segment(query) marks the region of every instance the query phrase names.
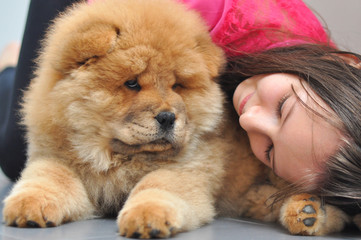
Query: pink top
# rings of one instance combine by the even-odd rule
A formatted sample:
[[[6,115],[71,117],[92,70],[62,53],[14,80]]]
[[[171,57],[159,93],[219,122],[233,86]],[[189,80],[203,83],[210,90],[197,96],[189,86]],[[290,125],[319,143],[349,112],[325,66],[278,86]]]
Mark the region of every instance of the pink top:
[[[226,51],[228,55],[240,55],[246,53],[257,52],[276,47],[289,46],[304,43],[312,43],[329,44],[335,46],[329,40],[328,36],[320,22],[310,9],[300,0],[175,0],[184,3],[191,9],[197,10],[208,24],[210,33],[214,42],[220,46]]]
[[[294,45],[304,43],[317,43],[334,45],[330,42],[327,34],[315,15],[312,12],[301,0],[174,0],[185,4],[191,9],[198,11],[207,23],[212,38],[215,43],[223,48],[229,56],[231,56],[262,51],[272,48],[277,47]],[[96,0],[88,0],[89,3]]]

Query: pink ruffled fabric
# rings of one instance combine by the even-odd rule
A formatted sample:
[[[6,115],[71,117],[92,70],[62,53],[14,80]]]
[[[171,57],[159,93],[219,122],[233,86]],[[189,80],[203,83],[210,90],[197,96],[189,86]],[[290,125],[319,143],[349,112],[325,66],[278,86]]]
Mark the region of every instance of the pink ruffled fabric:
[[[300,0],[202,0],[176,0],[184,3],[190,8],[198,11],[208,24],[213,41],[223,48],[224,48],[228,55],[239,55],[249,53],[257,52],[276,47],[287,46],[305,43],[319,43],[334,46],[329,40],[328,36],[320,22],[310,9]]]
[[[308,7],[300,0],[174,0],[186,4],[188,8],[198,11],[209,26],[209,30],[213,41],[224,49],[229,56],[241,55],[247,53],[251,53],[263,51],[275,47],[289,46],[304,43],[316,43],[334,46],[318,19]],[[90,3],[97,0],[87,0]]]
[[[178,2],[186,4],[188,9],[192,9],[198,11],[202,17],[206,22],[208,24],[210,33],[213,38],[216,32],[217,33],[221,31],[222,27],[226,20],[226,16],[233,6],[233,0],[175,0]]]

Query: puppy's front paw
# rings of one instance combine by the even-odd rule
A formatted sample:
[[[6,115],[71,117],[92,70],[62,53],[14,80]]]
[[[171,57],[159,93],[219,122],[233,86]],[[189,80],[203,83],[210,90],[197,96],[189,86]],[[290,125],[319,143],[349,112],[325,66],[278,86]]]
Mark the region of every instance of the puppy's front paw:
[[[58,199],[50,193],[45,192],[41,189],[34,188],[28,189],[16,194],[12,194],[4,200],[5,205],[3,211],[4,220],[7,225],[22,227],[52,227],[60,225],[65,219],[65,211],[62,206],[57,203]]]
[[[321,229],[324,224],[325,218],[325,212],[321,206],[321,202],[319,198],[309,194],[299,194],[291,197],[284,203],[281,209],[280,220],[283,225],[293,234],[306,235],[322,235],[323,230]]]
[[[180,227],[177,210],[172,204],[166,201],[146,201],[127,208],[121,211],[118,217],[118,221],[119,232],[121,236],[133,238],[166,238],[171,236],[178,232]]]

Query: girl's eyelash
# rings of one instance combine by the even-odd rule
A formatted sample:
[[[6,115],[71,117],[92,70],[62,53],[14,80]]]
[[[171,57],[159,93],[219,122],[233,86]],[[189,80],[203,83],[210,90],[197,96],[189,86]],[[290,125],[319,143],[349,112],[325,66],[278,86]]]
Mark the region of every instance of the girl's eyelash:
[[[290,94],[287,94],[283,96],[279,101],[277,107],[277,113],[280,119],[282,116],[282,108],[287,99],[290,97]],[[265,152],[265,156],[268,162],[271,162],[271,158],[270,153],[274,147],[273,143],[269,144]]]
[[[280,119],[282,116],[282,108],[285,102],[290,96],[290,94],[287,94],[283,96],[279,101],[277,107],[277,113]],[[274,147],[273,143],[271,143],[271,145],[270,143],[266,149],[265,154],[265,156],[268,162],[271,162],[271,158],[270,153]]]
[[[273,144],[271,143],[267,148],[265,152],[266,160],[267,158],[268,162],[272,162],[271,161],[270,153],[273,148]]]
[[[287,94],[283,96],[279,101],[277,107],[277,114],[279,117],[280,119],[282,116],[282,108],[285,102],[290,96],[291,95]]]

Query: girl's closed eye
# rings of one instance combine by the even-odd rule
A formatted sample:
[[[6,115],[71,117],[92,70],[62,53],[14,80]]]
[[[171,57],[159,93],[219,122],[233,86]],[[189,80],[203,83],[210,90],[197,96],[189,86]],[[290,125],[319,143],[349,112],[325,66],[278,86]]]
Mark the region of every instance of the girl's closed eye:
[[[271,158],[270,154],[274,146],[273,147],[273,143],[272,143],[269,145],[268,146],[265,152],[265,156],[266,160],[270,163],[271,162]]]
[[[277,114],[280,119],[282,118],[282,109],[284,105],[284,104],[289,97],[292,95],[289,94],[287,94],[283,96],[279,101],[277,105],[276,112],[277,110]]]
[[[278,102],[276,110],[277,114],[280,119],[282,118],[282,109],[284,105],[284,104],[291,95],[287,93],[287,94],[284,95]],[[274,148],[274,146],[272,142],[271,142],[268,146],[265,151],[265,157],[268,162],[271,163],[271,152]]]

